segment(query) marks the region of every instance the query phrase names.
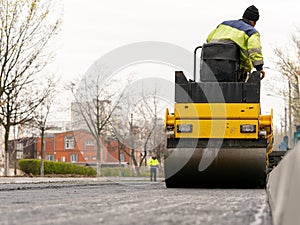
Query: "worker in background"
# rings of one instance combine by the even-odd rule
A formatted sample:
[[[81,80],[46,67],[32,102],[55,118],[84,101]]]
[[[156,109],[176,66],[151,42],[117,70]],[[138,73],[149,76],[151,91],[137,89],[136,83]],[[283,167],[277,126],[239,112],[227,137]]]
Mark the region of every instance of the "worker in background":
[[[156,181],[157,167],[158,169],[159,163],[159,162],[155,154],[153,153],[148,162],[148,164],[150,167],[150,173],[151,181]]]
[[[263,60],[262,49],[260,39],[260,35],[256,29],[254,28],[259,18],[259,12],[257,8],[253,5],[246,9],[241,20],[231,20],[222,22],[221,24],[210,33],[207,39],[208,43],[233,43],[237,44],[240,48],[240,79],[245,80],[252,70],[254,66],[255,69],[261,73],[261,79],[263,79],[265,75],[263,68]]]
[[[288,136],[284,136],[282,141],[279,145],[278,147],[280,151],[281,150],[284,151],[289,150],[288,145]]]

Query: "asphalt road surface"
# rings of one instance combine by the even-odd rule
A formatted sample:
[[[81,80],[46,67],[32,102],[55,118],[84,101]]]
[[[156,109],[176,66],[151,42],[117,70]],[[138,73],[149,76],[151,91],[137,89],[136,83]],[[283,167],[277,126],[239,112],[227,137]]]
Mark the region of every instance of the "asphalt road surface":
[[[97,224],[120,225],[124,224],[137,225],[145,224],[150,225],[178,224],[233,225],[237,224],[246,225],[267,225],[272,224],[266,191],[262,189],[166,189],[163,182],[127,181],[116,181],[102,182],[104,181],[78,181],[39,183],[26,183],[0,184],[0,224],[20,224],[24,225],[41,224]]]

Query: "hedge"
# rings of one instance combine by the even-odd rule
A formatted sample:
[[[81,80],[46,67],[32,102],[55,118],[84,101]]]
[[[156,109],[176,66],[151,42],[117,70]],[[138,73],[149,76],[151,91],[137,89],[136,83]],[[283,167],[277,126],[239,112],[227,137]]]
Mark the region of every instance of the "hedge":
[[[69,163],[60,162],[46,161],[45,159],[44,164],[44,174],[47,175],[77,175],[92,176],[96,176],[96,172],[93,168],[89,167],[81,166]],[[20,168],[24,173],[29,174],[36,175],[40,175],[40,167],[41,163],[40,160],[34,159],[20,159],[18,163]]]

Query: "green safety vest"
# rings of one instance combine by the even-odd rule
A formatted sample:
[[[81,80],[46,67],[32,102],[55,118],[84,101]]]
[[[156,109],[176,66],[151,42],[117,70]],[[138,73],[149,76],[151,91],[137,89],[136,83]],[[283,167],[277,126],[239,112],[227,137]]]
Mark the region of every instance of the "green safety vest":
[[[160,164],[159,163],[158,159],[153,159],[151,156],[148,163],[148,164],[151,168],[152,165],[152,167],[156,167]]]

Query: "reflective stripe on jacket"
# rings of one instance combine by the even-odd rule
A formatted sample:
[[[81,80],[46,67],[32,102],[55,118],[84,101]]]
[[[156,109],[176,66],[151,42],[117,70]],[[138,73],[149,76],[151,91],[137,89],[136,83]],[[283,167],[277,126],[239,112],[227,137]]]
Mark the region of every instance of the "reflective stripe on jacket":
[[[226,42],[230,41],[236,43],[240,48],[241,53],[240,60],[240,67],[245,69],[246,72],[251,72],[252,68],[256,66],[263,65],[263,60],[262,49],[260,40],[260,36],[258,32],[254,27],[242,20],[231,20],[229,21],[225,21],[212,31],[207,38],[207,42]]]
[[[151,156],[148,162],[148,165],[151,167],[157,167],[159,164],[159,162],[157,158],[155,159],[154,160]]]

